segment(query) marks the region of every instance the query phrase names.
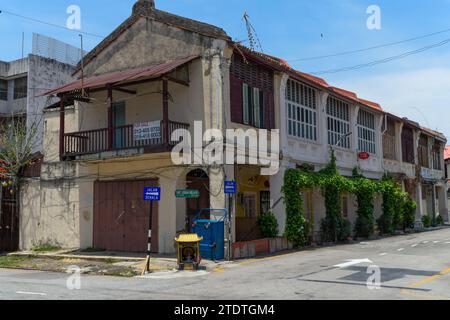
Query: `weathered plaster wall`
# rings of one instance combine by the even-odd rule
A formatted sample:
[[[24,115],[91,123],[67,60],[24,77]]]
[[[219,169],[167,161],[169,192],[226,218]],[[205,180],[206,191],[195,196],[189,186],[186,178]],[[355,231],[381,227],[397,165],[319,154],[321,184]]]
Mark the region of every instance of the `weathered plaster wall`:
[[[158,64],[194,55],[204,55],[209,54],[211,50],[216,50],[220,52],[225,47],[225,41],[221,40],[217,40],[159,22],[152,20],[148,20],[142,18],[132,26],[124,33],[112,44],[104,50],[93,60],[85,66],[85,75],[88,76],[95,74],[99,74],[139,67]]]

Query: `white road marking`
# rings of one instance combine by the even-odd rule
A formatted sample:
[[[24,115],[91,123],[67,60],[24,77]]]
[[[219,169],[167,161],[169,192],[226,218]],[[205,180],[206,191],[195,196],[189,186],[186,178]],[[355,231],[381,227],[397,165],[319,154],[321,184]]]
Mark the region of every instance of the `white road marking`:
[[[414,248],[418,246],[418,244],[415,244],[410,247],[413,247]]]
[[[166,280],[180,278],[191,278],[205,276],[209,274],[209,272],[201,270],[196,272],[190,271],[179,271],[173,270],[175,271],[171,271],[152,273],[142,276],[138,276],[135,278],[148,279],[155,279]]]
[[[380,256],[386,256],[388,254],[386,253],[381,253]]]
[[[406,250],[403,248],[401,248],[396,251],[400,251],[399,252]]]
[[[435,241],[432,243],[436,244],[441,242],[440,241]]]
[[[347,260],[347,262],[340,264],[333,266],[341,269],[344,268],[364,263],[373,263],[371,260],[367,259],[355,259],[353,260]]]
[[[424,245],[425,244],[429,243],[429,241],[423,241]]]
[[[446,244],[450,244],[450,240],[449,242],[445,242]]]
[[[48,294],[44,293],[28,292],[19,291],[17,292],[16,293],[16,294],[29,295],[34,295],[45,296]]]

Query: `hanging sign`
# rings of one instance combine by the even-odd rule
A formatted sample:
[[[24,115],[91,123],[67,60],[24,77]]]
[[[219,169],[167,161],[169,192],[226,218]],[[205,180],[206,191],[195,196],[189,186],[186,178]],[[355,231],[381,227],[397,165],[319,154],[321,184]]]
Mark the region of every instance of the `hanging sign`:
[[[160,121],[152,121],[154,122],[149,122],[135,123],[133,129],[134,141],[138,141],[154,139],[160,139],[161,137],[161,126]]]

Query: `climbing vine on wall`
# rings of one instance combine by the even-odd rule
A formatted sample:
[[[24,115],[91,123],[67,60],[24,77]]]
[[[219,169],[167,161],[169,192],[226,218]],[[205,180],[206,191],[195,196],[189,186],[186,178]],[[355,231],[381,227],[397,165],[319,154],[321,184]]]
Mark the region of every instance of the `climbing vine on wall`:
[[[357,200],[357,212],[358,216],[355,225],[354,232],[357,237],[369,237],[374,234],[375,229],[374,206],[374,196],[380,193],[383,197],[383,215],[378,222],[381,233],[388,233],[411,220],[411,214],[415,209],[415,204],[408,194],[401,191],[400,186],[391,178],[386,177],[380,182],[365,178],[355,169],[351,178],[342,176],[337,169],[335,153],[331,149],[331,159],[329,165],[317,173],[306,167],[301,169],[290,169],[285,172],[283,191],[285,198],[287,214],[285,236],[297,246],[305,245],[309,238],[309,227],[304,215],[304,201],[301,191],[307,189],[320,188],[325,201],[326,215],[320,224],[321,228],[321,242],[333,242],[346,240],[352,235],[351,223],[342,217],[342,196],[343,192],[354,194]],[[406,218],[405,212],[408,212],[408,218]]]
[[[415,221],[415,216],[416,204],[407,193],[402,191],[401,187],[391,176],[385,176],[379,184],[379,190],[383,198],[383,213],[378,222],[378,226],[381,234],[391,234],[396,230],[411,228]]]
[[[284,193],[286,205],[286,224],[285,235],[289,241],[290,241],[296,246],[303,246],[307,244],[309,240],[309,227],[304,214],[304,203],[303,198],[299,191],[306,187],[312,187],[314,184],[309,174],[298,170],[288,170],[284,177],[284,185],[282,191]]]
[[[356,168],[353,173],[353,186],[354,184],[353,192],[357,199],[357,217],[355,225],[355,236],[360,237],[366,238],[372,236],[374,233],[375,222],[374,211],[374,197],[378,190],[378,186],[376,182],[372,180],[363,177]]]

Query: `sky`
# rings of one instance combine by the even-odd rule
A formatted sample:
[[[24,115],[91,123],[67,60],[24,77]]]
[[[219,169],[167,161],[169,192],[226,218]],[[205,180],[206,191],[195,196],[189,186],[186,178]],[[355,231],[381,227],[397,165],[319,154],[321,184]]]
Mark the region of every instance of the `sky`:
[[[222,27],[233,40],[247,41],[247,31],[242,16],[247,11],[264,52],[285,59],[294,67],[304,72],[312,73],[369,63],[413,51],[439,43],[450,38],[450,0],[298,0],[156,0],[156,8]],[[360,97],[380,103],[386,111],[420,122],[424,126],[444,133],[450,139],[450,43],[445,44],[420,53],[407,56],[403,58],[369,67],[343,72],[320,74],[328,83],[357,93]],[[105,37],[130,15],[135,0],[33,0],[0,0],[0,9],[65,27],[68,17],[67,8],[72,4],[81,8],[81,31]],[[31,52],[31,39],[33,31],[80,47],[79,33],[30,21],[0,12],[0,60],[7,61],[20,59],[22,50],[22,33],[25,33],[25,53]],[[413,38],[448,29],[448,31],[428,37],[395,45],[357,53],[312,60],[302,59],[357,50]],[[370,5],[379,6],[381,15],[381,29],[369,30],[366,23],[370,15],[366,12]],[[90,51],[102,38],[86,35],[84,39],[84,48]]]

